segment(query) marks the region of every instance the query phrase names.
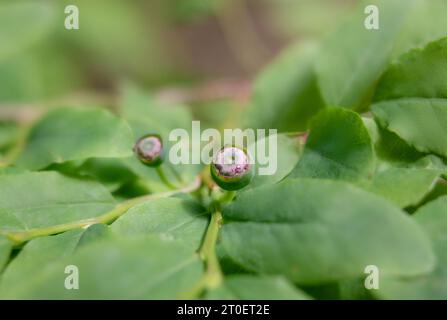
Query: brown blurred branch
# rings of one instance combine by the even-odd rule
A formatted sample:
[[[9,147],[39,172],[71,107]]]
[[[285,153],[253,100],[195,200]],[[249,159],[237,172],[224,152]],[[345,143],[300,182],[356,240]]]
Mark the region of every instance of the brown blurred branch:
[[[191,103],[204,102],[223,99],[228,99],[240,102],[246,102],[250,96],[250,82],[246,80],[217,80],[213,81],[210,81],[194,87],[170,87],[162,88],[155,93],[155,97],[158,101],[166,103],[184,103],[186,104]]]
[[[262,62],[268,55],[269,51],[263,42],[256,29],[256,27],[247,4],[246,0],[233,0],[226,3],[216,11],[216,16],[226,41],[230,49],[237,60],[243,68],[250,72],[258,69]]]
[[[9,122],[13,122],[21,124],[28,124],[34,121],[47,111],[54,108],[64,106],[68,107],[91,106],[96,105],[105,106],[113,108],[116,103],[115,102],[116,97],[111,94],[101,94],[89,92],[79,92],[74,94],[48,101],[42,102],[19,104],[21,103],[0,103],[0,121]]]
[[[250,94],[250,82],[246,80],[225,79],[205,82],[196,86],[190,87],[166,87],[156,90],[153,94],[154,98],[162,103],[173,104],[188,104],[226,99],[232,100],[243,104],[248,101]],[[71,106],[73,107],[98,105],[111,108],[113,110],[118,109],[118,96],[114,93],[101,93],[82,92],[50,101],[33,104],[0,104],[0,121],[9,121],[24,124],[29,124],[35,120],[48,110],[56,107],[65,106]]]
[[[24,105],[18,105],[10,106],[12,105],[4,106],[0,105],[0,120],[6,122],[27,123],[32,123],[35,119],[39,117],[42,112],[42,108],[37,106],[33,106],[28,104]]]

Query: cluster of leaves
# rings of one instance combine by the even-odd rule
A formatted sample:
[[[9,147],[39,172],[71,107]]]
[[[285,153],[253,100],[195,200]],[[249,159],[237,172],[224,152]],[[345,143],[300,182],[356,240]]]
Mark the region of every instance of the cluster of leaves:
[[[396,298],[447,299],[447,184],[445,178],[447,171],[447,38],[443,38],[437,19],[429,19],[415,31],[413,23],[431,12],[436,15],[446,4],[435,1],[382,0],[376,1],[381,11],[380,31],[367,31],[362,28],[364,6],[320,46],[307,44],[291,48],[261,74],[255,86],[252,104],[244,115],[245,125],[256,128],[278,128],[278,170],[273,176],[258,176],[231,201],[214,189],[208,190],[209,180],[200,166],[167,166],[168,179],[184,181],[175,191],[167,188],[153,170],[142,165],[132,154],[133,140],[149,131],[160,134],[166,142],[169,131],[174,128],[190,128],[192,116],[184,106],[158,105],[136,89],[126,88],[118,115],[99,108],[58,108],[47,113],[10,144],[4,143],[5,158],[0,174],[0,298],[122,298],[137,299],[194,298],[227,299]],[[380,287],[377,291],[363,288],[364,268],[375,264],[380,269]],[[66,265],[79,267],[79,290],[67,290],[64,286]],[[309,130],[308,138],[288,132]]]

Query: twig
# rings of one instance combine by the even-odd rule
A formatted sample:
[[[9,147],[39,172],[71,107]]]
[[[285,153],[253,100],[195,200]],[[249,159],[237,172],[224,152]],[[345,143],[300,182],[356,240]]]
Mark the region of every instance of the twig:
[[[161,193],[157,193],[131,199],[117,205],[110,211],[104,214],[94,218],[86,219],[70,222],[63,224],[40,228],[36,228],[23,231],[6,231],[0,232],[3,235],[7,237],[14,243],[18,245],[39,236],[47,236],[71,230],[87,227],[94,224],[103,223],[110,223],[112,222],[125,213],[131,208],[137,205],[145,202],[151,200],[168,197],[178,193],[187,193],[192,192],[199,188],[201,184],[200,178],[198,177],[191,184],[182,188],[175,190]]]

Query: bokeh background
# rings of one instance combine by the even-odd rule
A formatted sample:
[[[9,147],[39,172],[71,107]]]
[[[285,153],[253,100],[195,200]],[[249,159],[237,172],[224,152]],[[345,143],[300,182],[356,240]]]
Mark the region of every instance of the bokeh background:
[[[185,103],[192,107],[195,116],[213,124],[221,121],[235,108],[243,108],[250,94],[251,81],[281,50],[293,42],[324,37],[342,20],[355,1],[351,0],[117,0],[13,0],[0,0],[0,148],[4,145],[15,131],[14,123],[28,123],[40,115],[43,109],[60,106],[103,105],[112,108],[118,104],[120,89],[128,81],[150,92],[156,100],[171,103]],[[76,4],[80,12],[80,30],[68,30],[64,29],[65,5]]]

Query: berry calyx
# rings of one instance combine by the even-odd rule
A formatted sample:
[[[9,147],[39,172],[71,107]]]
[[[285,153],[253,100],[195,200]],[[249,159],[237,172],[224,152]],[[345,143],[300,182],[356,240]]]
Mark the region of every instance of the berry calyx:
[[[218,186],[225,190],[232,191],[241,189],[249,184],[254,176],[255,169],[253,164],[251,163],[249,154],[243,149],[231,146],[233,147],[225,147],[218,151],[214,158],[210,169],[211,175]]]
[[[148,166],[155,167],[160,165],[163,161],[164,153],[162,140],[160,136],[155,134],[149,134],[144,136],[137,140],[133,149],[140,161],[144,164]]]

